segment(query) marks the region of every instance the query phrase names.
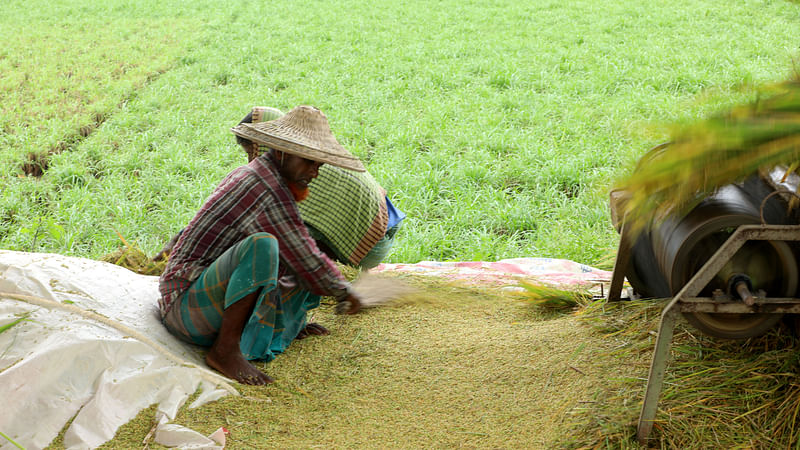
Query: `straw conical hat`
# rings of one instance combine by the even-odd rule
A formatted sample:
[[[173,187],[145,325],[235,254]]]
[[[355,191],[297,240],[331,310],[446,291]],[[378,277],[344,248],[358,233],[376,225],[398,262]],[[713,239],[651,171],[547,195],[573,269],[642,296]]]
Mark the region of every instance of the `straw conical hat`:
[[[339,144],[330,129],[326,116],[317,108],[310,106],[297,106],[283,116],[271,121],[251,124],[247,123],[242,123],[231,129],[233,133],[244,138],[280,151],[343,168],[360,172],[364,172],[365,168],[360,160]]]

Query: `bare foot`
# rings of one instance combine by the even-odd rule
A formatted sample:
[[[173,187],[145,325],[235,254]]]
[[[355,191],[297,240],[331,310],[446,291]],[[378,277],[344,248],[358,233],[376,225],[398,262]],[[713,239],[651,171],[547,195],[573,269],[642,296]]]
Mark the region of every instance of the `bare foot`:
[[[319,324],[315,323],[308,323],[305,328],[298,333],[296,339],[300,340],[312,335],[326,335],[330,334],[329,330],[323,326]]]
[[[263,385],[274,382],[272,378],[259,370],[254,366],[239,352],[229,352],[221,355],[213,346],[205,358],[207,364],[220,372],[224,375],[235,380],[240,383],[250,385]]]

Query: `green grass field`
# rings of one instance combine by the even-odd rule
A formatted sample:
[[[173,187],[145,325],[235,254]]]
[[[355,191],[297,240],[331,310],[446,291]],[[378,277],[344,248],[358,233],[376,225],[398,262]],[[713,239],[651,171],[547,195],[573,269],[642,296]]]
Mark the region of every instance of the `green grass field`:
[[[362,159],[408,217],[387,262],[431,260],[489,260],[525,256],[550,256],[607,268],[619,239],[609,221],[608,188],[633,167],[640,155],[668,138],[667,125],[691,121],[756,97],[763,84],[784,80],[797,68],[800,55],[800,4],[782,0],[645,2],[641,1],[431,1],[379,2],[310,0],[262,2],[71,0],[56,2],[5,0],[0,11],[0,248],[99,258],[122,246],[120,236],[152,255],[190,219],[220,179],[247,160],[229,130],[254,106],[314,105],[324,110],[339,141]],[[318,314],[334,325],[328,340],[306,340],[265,368],[285,389],[244,389],[244,396],[181,414],[179,421],[207,432],[226,424],[238,430],[230,448],[257,448],[269,441],[295,448],[316,446],[369,447],[381,439],[395,447],[462,446],[484,448],[522,447],[533,442],[543,447],[632,447],[632,423],[652,343],[648,330],[633,330],[623,343],[634,348],[628,356],[604,335],[590,334],[569,318],[546,316],[518,304],[482,304],[488,297],[480,292],[454,293],[445,306],[411,305],[375,310],[344,322],[325,306]],[[668,391],[674,416],[664,417],[665,446],[693,447],[684,430],[711,431],[720,447],[769,448],[768,438],[787,446],[797,433],[778,435],[767,421],[751,421],[763,434],[761,444],[736,433],[749,405],[721,417],[710,406],[699,413],[716,417],[713,427],[698,428],[696,409],[678,392]],[[145,411],[107,447],[138,447],[152,425],[152,411]],[[416,360],[426,368],[456,367],[453,384],[436,377],[442,389],[431,396]],[[481,329],[487,339],[466,335],[480,362],[468,364],[461,329]],[[392,400],[404,396],[402,427],[382,420],[398,410]],[[451,398],[470,406],[463,421],[443,403]],[[432,417],[415,429],[414,419],[432,411]],[[687,368],[697,364],[697,358],[679,355]],[[516,404],[520,398],[531,399],[534,410]],[[795,360],[779,373],[797,372]],[[309,410],[321,425],[306,420]],[[579,398],[581,411],[570,407]]]
[[[607,189],[614,178],[627,172],[640,154],[667,137],[657,124],[691,119],[754,95],[754,85],[787,78],[800,41],[797,4],[786,2],[679,2],[659,4],[620,2],[600,6],[594,2],[405,2],[385,5],[357,2],[192,2],[126,2],[106,0],[90,7],[78,2],[61,2],[57,8],[10,0],[2,6],[0,35],[9,45],[0,50],[0,148],[2,187],[0,198],[0,248],[51,252],[96,258],[120,246],[117,232],[150,254],[186,223],[224,173],[247,161],[228,130],[255,105],[272,105],[286,110],[298,104],[313,104],[325,111],[339,140],[363,159],[408,218],[389,261],[450,260],[487,260],[523,256],[550,256],[599,265],[616,246],[616,236],[608,220]]]

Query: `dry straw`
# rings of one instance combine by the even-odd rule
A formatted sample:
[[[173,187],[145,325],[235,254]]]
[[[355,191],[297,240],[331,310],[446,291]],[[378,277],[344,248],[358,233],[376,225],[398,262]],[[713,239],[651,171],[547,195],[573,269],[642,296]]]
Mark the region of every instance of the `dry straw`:
[[[536,281],[520,281],[518,285],[524,289],[520,294],[521,298],[528,301],[536,306],[556,310],[570,309],[589,306],[593,301],[592,294],[586,290],[578,289],[565,289]]]
[[[379,276],[368,272],[362,272],[352,284],[352,288],[361,299],[362,307],[374,307],[390,303],[420,291],[408,283],[396,277]]]
[[[166,266],[167,260],[163,259],[157,261],[147,256],[134,241],[133,245],[127,241],[120,233],[115,231],[123,244],[117,251],[104,255],[100,259],[101,261],[108,262],[128,269],[139,274],[156,276],[161,274]]]
[[[673,339],[671,358],[667,369],[654,430],[651,436],[651,446],[666,448],[741,448],[764,449],[794,447],[800,438],[800,380],[800,355],[797,341],[788,326],[782,326],[763,336],[743,341],[717,340],[703,336],[687,325],[679,324]],[[635,447],[635,429],[646,383],[647,369],[654,346],[655,334],[665,300],[647,300],[610,303],[595,303],[580,312],[581,319],[590,324],[607,340],[614,343],[611,350],[595,356],[611,360],[627,360],[638,368],[642,377],[609,379],[614,395],[593,404],[583,412],[583,419],[574,431],[573,441],[591,448],[599,444],[612,448]]]

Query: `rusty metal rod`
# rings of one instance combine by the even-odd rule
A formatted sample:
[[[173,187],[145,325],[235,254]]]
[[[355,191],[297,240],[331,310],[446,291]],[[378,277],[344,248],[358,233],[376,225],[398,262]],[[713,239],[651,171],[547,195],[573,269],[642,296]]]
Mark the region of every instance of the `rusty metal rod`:
[[[746,305],[753,306],[755,302],[755,296],[749,291],[748,285],[746,281],[738,281],[735,286],[736,291]]]

